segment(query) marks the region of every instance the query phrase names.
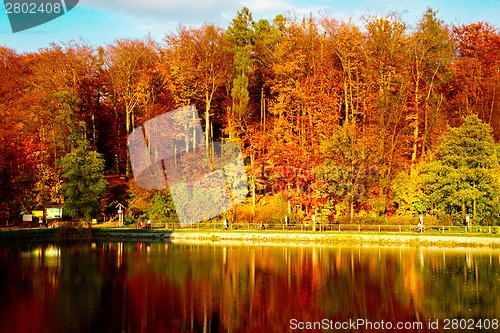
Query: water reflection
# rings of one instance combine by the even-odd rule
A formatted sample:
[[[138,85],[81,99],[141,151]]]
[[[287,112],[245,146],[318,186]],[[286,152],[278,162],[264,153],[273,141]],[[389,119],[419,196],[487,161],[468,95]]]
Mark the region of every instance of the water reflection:
[[[288,331],[293,318],[300,323],[328,320],[335,322],[364,319],[374,322],[422,322],[426,332],[429,320],[452,318],[494,319],[500,316],[500,270],[500,252],[495,250],[452,250],[421,248],[413,249],[406,248],[226,246],[138,242],[132,243],[111,242],[68,245],[35,245],[0,247],[0,332],[205,332]]]

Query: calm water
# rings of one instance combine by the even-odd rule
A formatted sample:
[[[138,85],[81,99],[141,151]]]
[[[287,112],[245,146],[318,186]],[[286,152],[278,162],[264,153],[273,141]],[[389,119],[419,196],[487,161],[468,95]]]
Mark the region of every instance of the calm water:
[[[0,247],[0,332],[273,332],[298,331],[318,325],[339,332],[366,332],[379,328],[377,332],[415,331],[446,332],[459,330],[445,330],[446,319],[462,319],[462,326],[480,323],[491,326],[489,331],[494,332],[495,319],[500,319],[500,252],[493,250],[463,250],[345,247],[316,247],[226,246],[133,242],[127,243],[107,242],[70,245],[53,244]],[[398,322],[406,326],[408,330],[396,329]],[[437,319],[438,329],[428,329]]]

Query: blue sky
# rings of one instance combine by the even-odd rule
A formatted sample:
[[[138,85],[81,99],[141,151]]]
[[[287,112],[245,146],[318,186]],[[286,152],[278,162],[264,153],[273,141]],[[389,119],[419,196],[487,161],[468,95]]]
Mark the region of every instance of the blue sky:
[[[179,24],[190,26],[199,26],[206,22],[214,23],[225,28],[238,11],[244,6],[249,7],[253,14],[254,19],[267,18],[271,19],[278,14],[295,13],[299,15],[329,15],[341,20],[346,20],[352,17],[357,23],[362,15],[379,15],[393,11],[400,12],[404,20],[411,25],[416,23],[428,6],[438,11],[438,16],[447,23],[459,24],[486,21],[500,28],[500,0],[429,0],[425,1],[411,0],[350,0],[247,0],[243,1],[233,0],[80,0],[77,7],[65,15],[45,24],[22,32],[12,33],[4,5],[0,1],[0,45],[9,47],[19,52],[31,52],[48,46],[53,42],[59,44],[82,40],[93,45],[107,45],[120,38],[139,38],[150,34],[156,41],[161,41],[166,34],[174,32]]]

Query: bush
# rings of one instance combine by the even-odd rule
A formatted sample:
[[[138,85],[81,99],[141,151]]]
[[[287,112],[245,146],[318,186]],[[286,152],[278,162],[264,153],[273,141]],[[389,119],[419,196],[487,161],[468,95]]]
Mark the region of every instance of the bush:
[[[89,224],[82,222],[78,223],[74,223],[68,222],[70,223],[64,223],[59,226],[56,234],[56,238],[61,239],[90,239],[92,236],[92,230]]]
[[[234,208],[234,212],[236,217],[236,222],[245,222],[259,224],[261,223],[280,224],[284,223],[284,218],[287,213],[287,202],[280,196],[269,196],[261,199],[255,208],[255,215],[254,217],[252,204],[250,203],[244,205],[240,205]],[[292,223],[292,217],[289,215],[289,223]]]
[[[419,220],[419,216],[405,215],[397,215],[390,217],[388,220],[388,224],[393,225],[414,225],[418,224]],[[425,219],[424,222],[425,224]]]
[[[419,216],[403,215],[396,215],[388,219],[388,224],[393,225],[414,225],[418,224],[419,220]],[[439,220],[436,216],[432,215],[424,215],[423,224],[425,226],[447,225],[451,225],[451,221],[447,220]]]

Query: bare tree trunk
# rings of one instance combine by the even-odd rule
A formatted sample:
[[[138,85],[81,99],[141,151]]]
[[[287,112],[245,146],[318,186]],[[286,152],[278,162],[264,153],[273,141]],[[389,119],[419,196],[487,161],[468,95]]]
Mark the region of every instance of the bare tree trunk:
[[[476,196],[475,192],[476,188],[476,183],[474,180],[473,187],[473,191],[474,195],[473,200],[473,220],[476,221]]]
[[[256,201],[256,192],[255,177],[253,174],[251,177],[250,183],[251,181],[252,195],[252,213],[253,217],[255,217]],[[254,156],[253,152],[250,156],[251,167],[253,168],[254,164]]]
[[[266,122],[265,107],[265,103],[264,90],[262,86],[261,91],[261,128],[264,133],[266,132]]]
[[[129,149],[126,149],[126,162],[125,177],[125,181],[128,182],[130,178],[130,162],[129,164],[130,156]],[[127,135],[130,134],[131,130],[131,119],[130,119],[132,111],[127,107],[126,108],[126,131]]]
[[[206,148],[206,152],[208,157],[210,154],[210,118],[209,120],[210,114],[209,115],[210,107],[210,103],[211,103],[208,91],[206,91],[205,94],[206,101],[205,105],[205,130]]]
[[[412,153],[411,160],[412,163],[416,161],[417,155],[418,144],[419,128],[419,80],[420,76],[418,73],[418,68],[417,70],[417,74],[415,90],[415,106],[414,123],[413,144],[413,149]]]

